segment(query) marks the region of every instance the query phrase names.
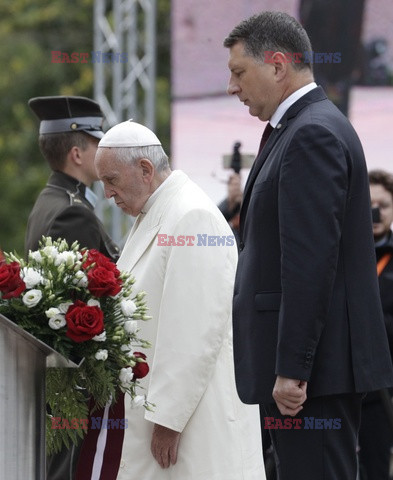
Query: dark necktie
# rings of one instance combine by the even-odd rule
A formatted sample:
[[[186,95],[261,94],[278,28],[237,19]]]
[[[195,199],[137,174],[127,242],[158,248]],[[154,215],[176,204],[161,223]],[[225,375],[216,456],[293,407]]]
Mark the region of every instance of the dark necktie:
[[[270,135],[274,129],[270,123],[271,122],[268,122],[265,127],[261,140],[259,148],[258,155],[258,157],[267,142]]]
[[[266,125],[262,135],[259,148],[258,153],[254,162],[251,168],[246,184],[244,192],[245,191],[247,191],[249,185],[253,183],[255,179],[255,172],[259,170],[262,159],[259,159],[260,154],[264,147],[267,142],[270,135],[274,129],[270,123],[269,121]]]
[[[259,148],[258,154],[250,171],[246,184],[244,191],[245,192],[241,209],[240,218],[240,237],[242,238],[243,227],[242,224],[242,215],[246,215],[243,213],[247,210],[250,199],[250,193],[254,182],[258,172],[260,168],[261,158],[258,163],[258,158],[262,150],[267,142],[270,135],[274,129],[269,121],[265,127],[261,140]]]

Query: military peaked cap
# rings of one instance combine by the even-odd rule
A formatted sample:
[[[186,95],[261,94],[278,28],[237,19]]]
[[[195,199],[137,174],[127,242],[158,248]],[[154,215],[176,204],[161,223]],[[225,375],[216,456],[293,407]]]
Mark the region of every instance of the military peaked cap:
[[[29,100],[28,104],[40,121],[40,126],[39,133],[44,134],[61,133],[82,131],[90,135],[99,139],[103,138],[102,124],[103,118],[103,114],[98,103],[86,97],[70,96],[47,96],[45,97],[36,97]]]

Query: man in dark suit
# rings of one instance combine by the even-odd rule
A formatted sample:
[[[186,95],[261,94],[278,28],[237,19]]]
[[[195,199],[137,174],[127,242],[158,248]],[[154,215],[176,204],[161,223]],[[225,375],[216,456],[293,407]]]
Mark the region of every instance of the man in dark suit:
[[[263,427],[269,430],[275,452],[279,480],[355,480],[357,471],[356,450],[362,393],[393,385],[393,372],[381,309],[376,272],[367,171],[360,141],[346,117],[328,100],[322,89],[313,82],[312,65],[304,61],[312,49],[307,34],[295,19],[281,12],[264,12],[240,23],[223,42],[229,50],[230,79],[227,93],[237,96],[249,109],[250,114],[270,123],[264,133],[260,150],[246,184],[240,219],[240,252],[234,294],[234,341],[237,390],[244,403],[260,403]]]
[[[119,258],[119,249],[106,232],[103,225],[94,213],[95,195],[90,188],[93,182],[98,180],[94,165],[94,160],[99,140],[103,137],[102,125],[103,115],[99,105],[94,101],[84,97],[66,96],[35,97],[29,100],[29,105],[40,121],[39,144],[42,153],[52,169],[52,173],[45,187],[40,194],[29,217],[25,242],[26,255],[31,250],[36,250],[43,235],[50,236],[54,239],[64,238],[70,245],[77,240],[82,248],[96,249],[114,261]],[[118,469],[124,430],[107,430],[106,442],[98,444],[98,436],[101,430],[89,430],[83,442],[50,457],[47,467],[47,480],[88,480],[95,458],[105,454],[105,462],[101,469],[101,474],[108,480],[114,480]],[[108,411],[109,418],[124,418],[124,404],[122,394],[118,402]],[[93,416],[98,417],[104,416],[104,409],[95,409]]]

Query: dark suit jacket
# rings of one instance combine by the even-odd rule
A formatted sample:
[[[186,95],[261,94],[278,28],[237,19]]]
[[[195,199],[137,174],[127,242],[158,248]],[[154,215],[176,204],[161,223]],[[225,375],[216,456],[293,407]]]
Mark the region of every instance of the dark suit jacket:
[[[247,182],[241,213],[241,242],[234,297],[234,340],[236,379],[239,396],[246,403],[273,402],[272,393],[276,375],[308,381],[308,396],[370,391],[393,385],[393,373],[380,302],[377,278],[367,171],[361,144],[350,123],[326,97],[322,89],[318,87],[305,95],[289,108],[256,160]]]
[[[63,238],[71,245],[76,239],[82,247],[95,248],[116,262],[119,256],[119,249],[105,231],[104,227],[95,214],[92,206],[85,197],[86,186],[74,178],[61,172],[53,172],[46,186],[40,194],[29,217],[25,242],[26,253],[30,250],[36,250],[43,235],[52,237],[52,239]]]

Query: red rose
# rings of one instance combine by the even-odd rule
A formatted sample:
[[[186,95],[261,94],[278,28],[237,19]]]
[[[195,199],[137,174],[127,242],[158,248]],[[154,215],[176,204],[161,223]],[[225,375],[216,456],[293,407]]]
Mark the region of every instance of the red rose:
[[[24,281],[20,278],[20,264],[17,262],[13,262],[9,264],[1,264],[0,269],[0,290],[2,293],[2,299],[9,299],[14,297],[18,297],[26,288]]]
[[[132,369],[132,370],[134,374],[134,380],[143,378],[148,374],[149,370],[149,365],[145,362],[137,362],[135,366]],[[133,356],[137,358],[141,358],[146,361],[146,356],[144,353],[140,352],[135,352],[134,351]]]
[[[109,258],[102,254],[96,249],[92,249],[88,251],[87,258],[83,265],[84,270],[89,268],[93,263],[97,266],[103,267],[108,270],[113,271],[117,279],[119,277],[120,273],[116,266]]]
[[[96,306],[89,306],[85,303],[79,300],[77,300],[74,304],[69,307],[65,316],[67,323],[68,330],[67,330],[66,335],[74,341],[78,343],[89,340],[95,336],[103,332],[104,328],[104,322],[103,320],[104,316],[102,310]]]
[[[115,272],[108,270],[104,267],[98,266],[91,269],[87,272],[88,282],[88,289],[93,295],[97,297],[110,296],[114,296],[121,291],[122,282],[121,279],[116,277]]]

